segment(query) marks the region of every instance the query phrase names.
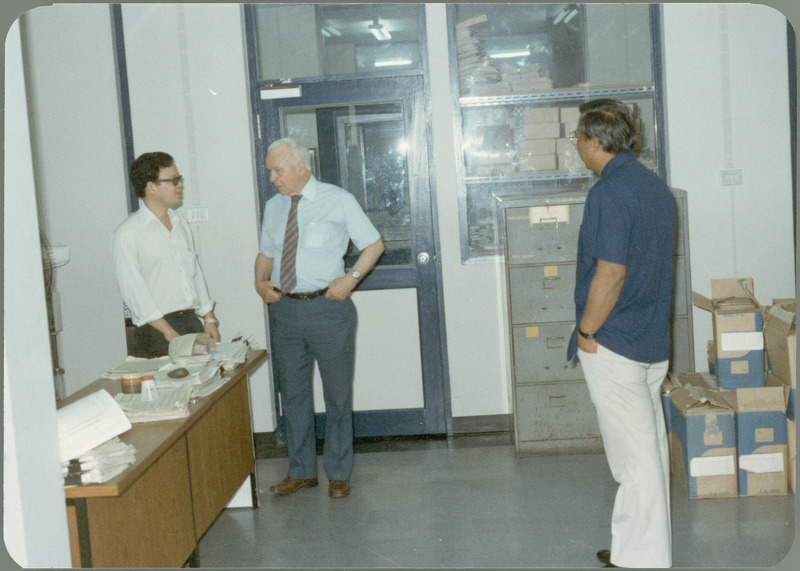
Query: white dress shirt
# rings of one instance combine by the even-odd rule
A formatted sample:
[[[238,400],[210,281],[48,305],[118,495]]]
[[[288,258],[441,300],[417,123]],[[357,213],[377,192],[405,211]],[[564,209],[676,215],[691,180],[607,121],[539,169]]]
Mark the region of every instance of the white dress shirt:
[[[297,214],[299,237],[296,261],[297,285],[293,291],[303,293],[320,290],[328,286],[331,281],[344,275],[344,255],[351,239],[359,251],[377,241],[380,234],[352,194],[334,185],[320,182],[312,176],[301,192],[302,198],[299,202]],[[280,288],[280,274],[281,256],[291,197],[278,194],[266,202],[262,223],[262,233],[259,248],[260,253],[274,261],[270,280]]]
[[[209,294],[204,275],[200,267],[194,247],[191,230],[186,220],[171,209],[167,210],[173,228],[170,232],[146,206],[140,199],[139,209],[118,226],[111,238],[111,248],[116,275],[123,300],[130,311],[134,325],[140,326],[158,319],[171,312],[193,308],[200,317],[213,309],[214,303]]]

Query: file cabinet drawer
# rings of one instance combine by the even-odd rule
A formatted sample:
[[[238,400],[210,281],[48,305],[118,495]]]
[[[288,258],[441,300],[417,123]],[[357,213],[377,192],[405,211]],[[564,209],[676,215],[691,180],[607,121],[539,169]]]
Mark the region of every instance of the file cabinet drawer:
[[[580,440],[600,438],[600,432],[594,407],[590,399],[588,389],[584,381],[569,381],[560,383],[525,385],[515,385],[515,420],[517,436],[519,441],[565,440],[576,439]]]
[[[511,318],[512,324],[575,321],[574,294],[576,270],[574,263],[567,265],[556,265],[525,267],[509,267]]]
[[[555,324],[541,324],[513,328],[513,347],[515,383],[525,383],[546,382],[583,379],[582,367],[577,359],[567,360],[567,347],[573,328],[573,323],[557,323]]]
[[[510,208],[506,213],[506,218],[509,262],[511,265],[547,262],[576,262],[577,249],[576,245],[584,208],[583,202],[575,204],[561,204]]]

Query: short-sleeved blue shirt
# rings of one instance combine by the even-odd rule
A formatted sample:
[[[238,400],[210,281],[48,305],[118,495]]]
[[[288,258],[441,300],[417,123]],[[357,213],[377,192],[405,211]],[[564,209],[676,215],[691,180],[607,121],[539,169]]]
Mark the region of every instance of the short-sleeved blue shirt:
[[[652,363],[669,360],[670,344],[669,320],[671,307],[675,221],[675,203],[670,189],[657,175],[639,162],[633,153],[623,153],[611,159],[605,166],[598,181],[588,193],[579,235],[575,293],[576,323],[580,323],[587,301],[590,284],[595,273],[598,259],[626,266],[626,278],[617,303],[597,333],[597,343],[612,351],[637,362]],[[577,325],[568,347],[568,359],[577,352]]]

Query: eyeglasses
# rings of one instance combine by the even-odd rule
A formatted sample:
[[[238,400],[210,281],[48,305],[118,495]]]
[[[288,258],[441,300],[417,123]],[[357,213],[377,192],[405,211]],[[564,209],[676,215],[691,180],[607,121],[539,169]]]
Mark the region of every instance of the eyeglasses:
[[[183,176],[180,175],[175,177],[167,179],[158,179],[154,182],[158,183],[165,182],[170,182],[174,185],[176,186],[184,181]]]
[[[578,140],[578,136],[577,131],[573,131],[569,133],[568,137],[570,142],[574,144],[576,144]]]

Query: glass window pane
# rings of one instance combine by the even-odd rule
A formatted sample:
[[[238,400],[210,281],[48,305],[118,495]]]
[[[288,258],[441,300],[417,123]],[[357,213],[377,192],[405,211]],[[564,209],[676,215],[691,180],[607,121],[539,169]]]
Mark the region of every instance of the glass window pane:
[[[407,141],[403,116],[403,104],[397,101],[377,104],[357,104],[345,106],[292,107],[281,110],[282,135],[292,137],[312,149],[312,170],[319,180],[340,186],[353,194],[380,233],[385,245],[385,252],[378,265],[408,265],[412,263],[411,222],[407,160]],[[345,259],[349,266],[358,258],[358,252],[352,244]]]
[[[415,5],[379,4],[375,5],[361,4],[342,5],[330,4],[263,4],[254,6],[254,10],[259,80],[272,80],[382,73],[393,71],[421,71],[420,46],[420,7]]]

